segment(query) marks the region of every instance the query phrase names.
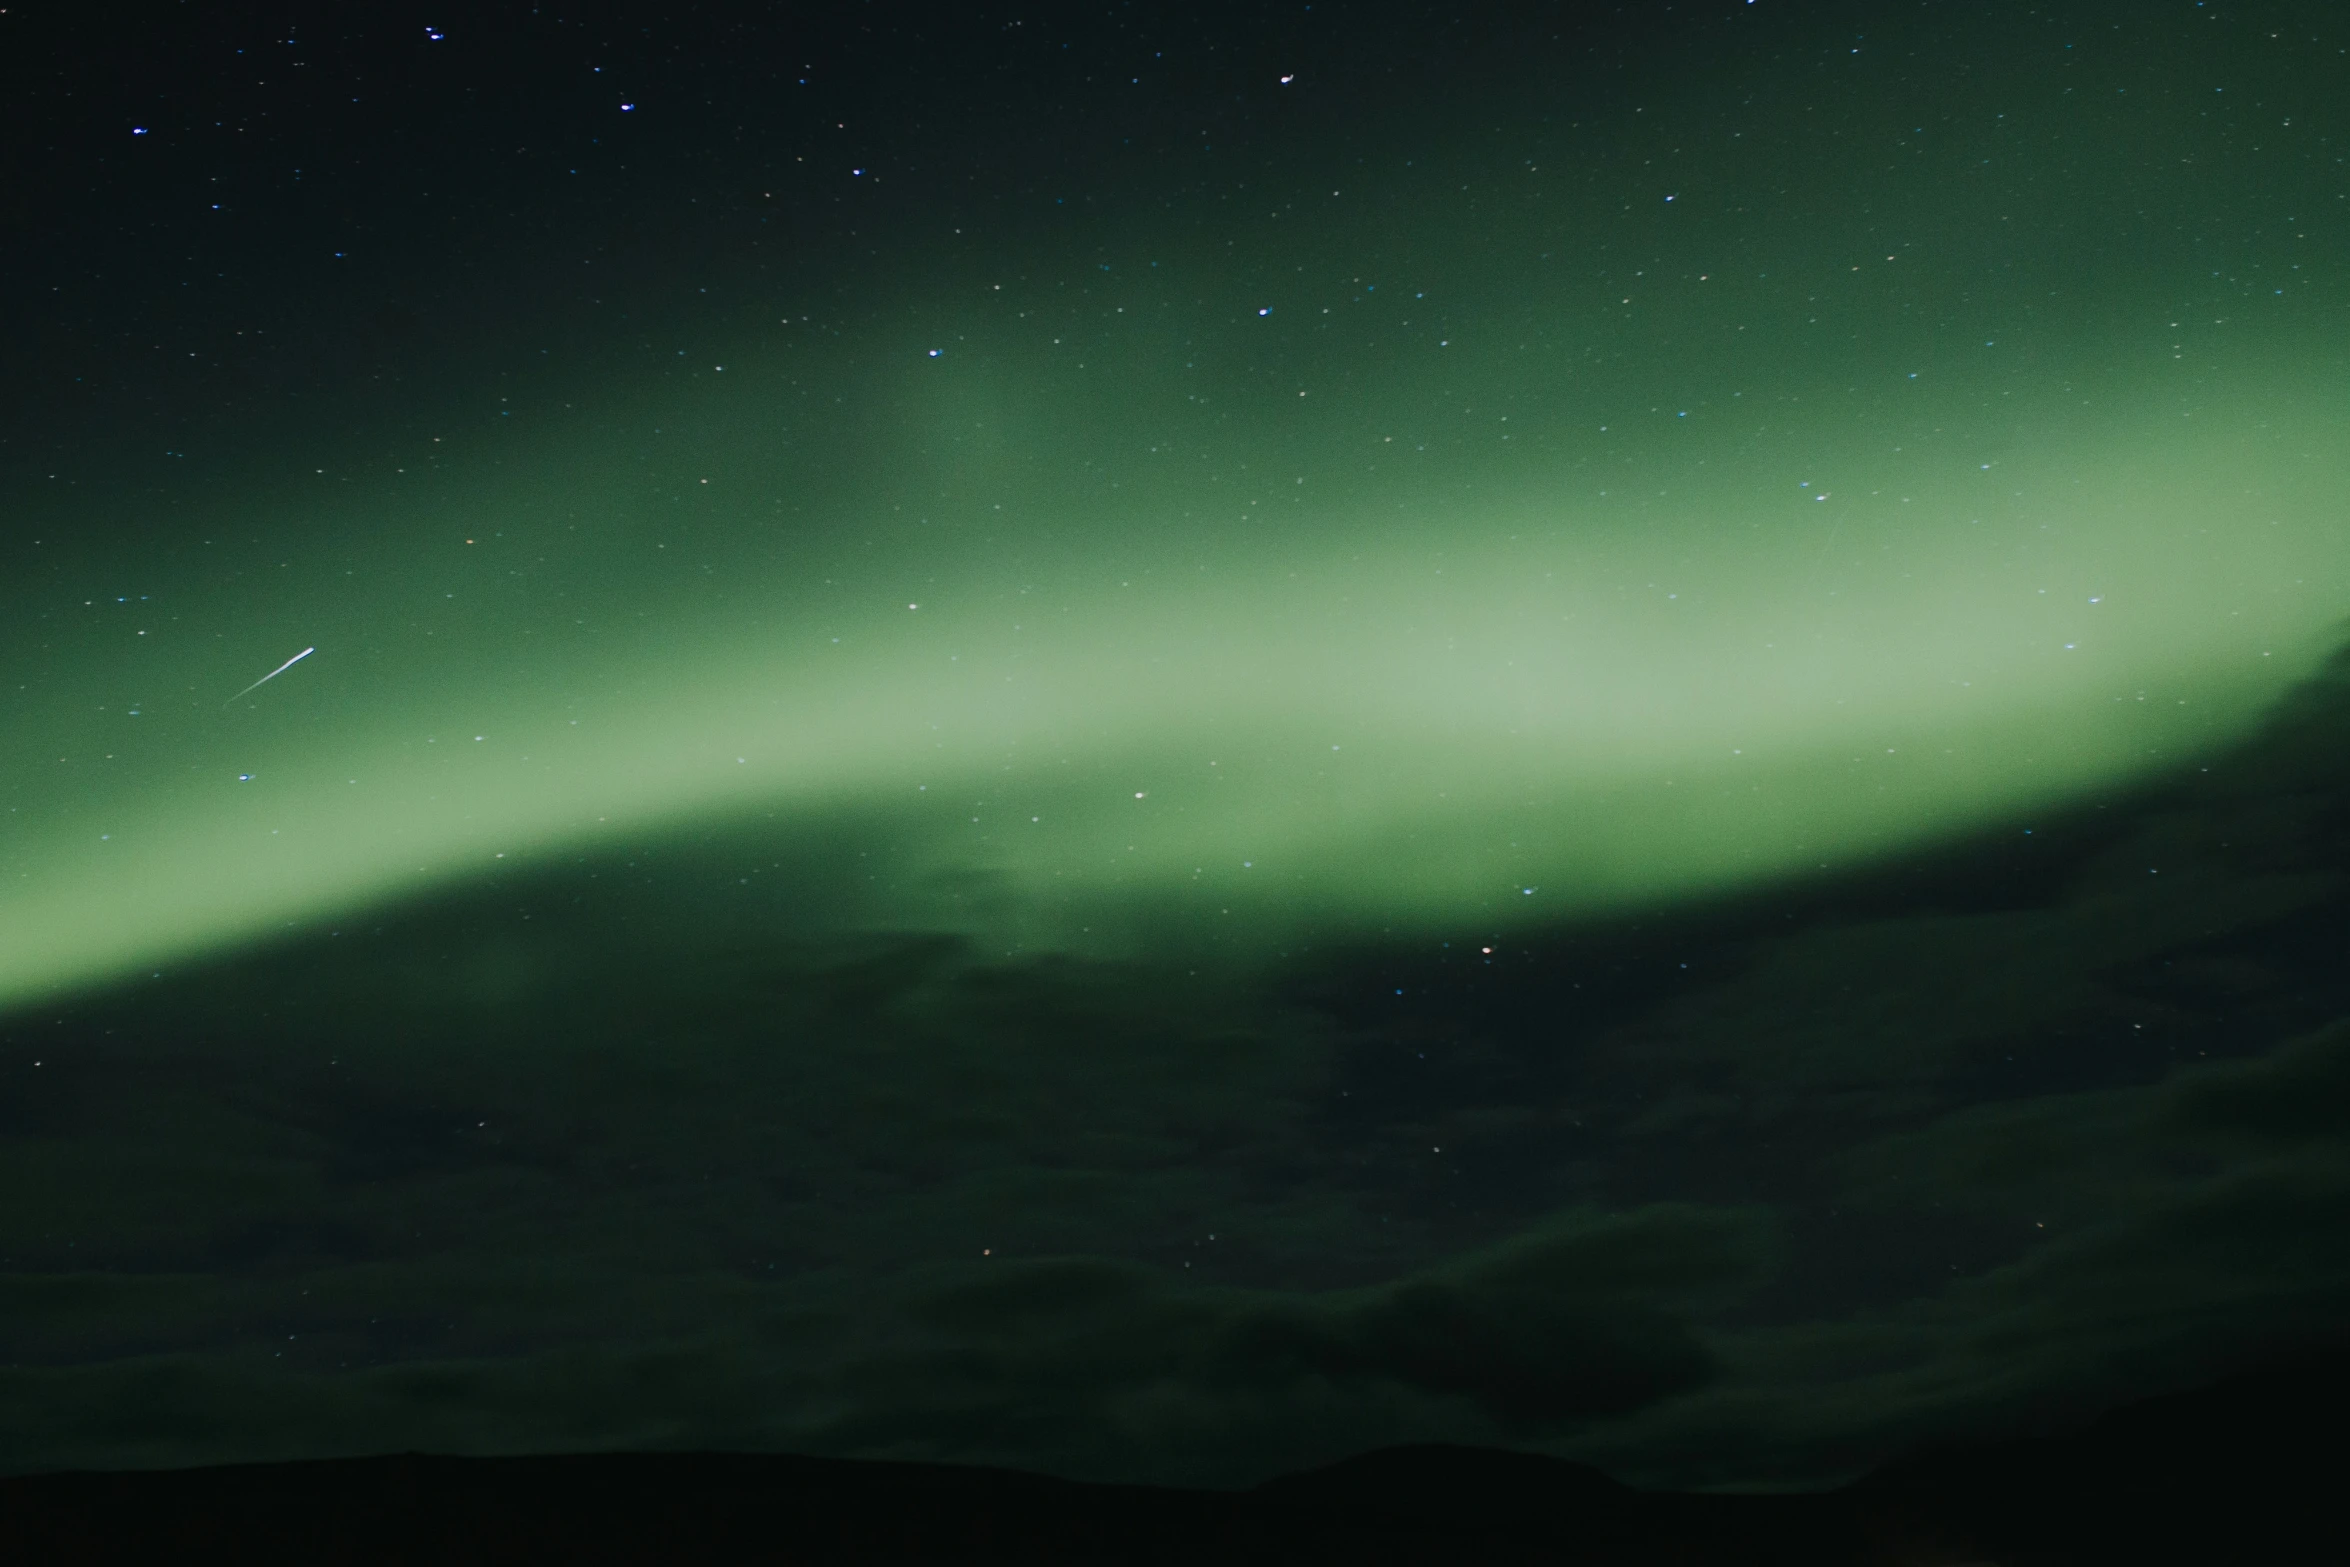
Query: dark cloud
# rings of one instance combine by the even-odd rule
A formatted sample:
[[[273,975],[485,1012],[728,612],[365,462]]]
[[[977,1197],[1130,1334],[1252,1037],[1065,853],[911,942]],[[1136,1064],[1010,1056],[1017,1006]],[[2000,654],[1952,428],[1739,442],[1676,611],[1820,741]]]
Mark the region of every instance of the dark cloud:
[[[1071,1441],[1079,1433],[1114,1433],[1120,1461],[1148,1452],[1193,1478],[1236,1480],[1283,1454],[1302,1462],[1350,1449],[1349,1420],[1394,1432],[1413,1426],[1488,1440],[1525,1439],[1638,1407],[1706,1382],[1715,1367],[1681,1313],[1691,1300],[1738,1290],[1769,1265],[1768,1218],[1665,1207],[1615,1216],[1564,1214],[1532,1234],[1375,1287],[1309,1293],[1188,1286],[1162,1271],[1075,1257],[994,1264],[915,1294],[902,1309],[919,1334],[855,1365],[843,1385],[856,1412],[823,1434],[828,1450],[996,1457],[1048,1441],[1082,1472],[1104,1472],[1103,1456]]]
[[[1767,1452],[1784,1478],[1823,1480],[1922,1441],[1991,1435],[2020,1426],[2057,1426],[2139,1393],[2185,1388],[2266,1355],[2333,1341],[2350,1312],[2350,1142],[2350,1024],[2334,1024],[2246,1060],[2198,1063],[2154,1084],[1971,1108],[1859,1150],[1844,1161],[1846,1203],[1898,1213],[1923,1226],[1944,1210],[1964,1207],[2007,1227],[2021,1242],[2012,1262],[1964,1274],[1885,1311],[1733,1332],[1712,1340],[1726,1367],[1718,1383],[1580,1448],[1652,1478],[1687,1482],[1719,1473],[1688,1453]]]
[[[1084,1257],[1005,1260],[879,1285],[804,1291],[787,1308],[774,1290],[707,1277],[648,1283],[580,1273],[534,1281],[515,1268],[498,1288],[486,1260],[443,1259],[428,1269],[304,1273],[283,1292],[317,1297],[297,1333],[252,1332],[266,1292],[206,1278],[17,1280],[6,1302],[20,1349],[57,1363],[0,1370],[1,1423],[30,1441],[0,1453],[11,1467],[372,1451],[402,1446],[465,1451],[627,1446],[728,1446],[1043,1465],[1067,1472],[1234,1484],[1360,1449],[1365,1433],[1520,1441],[1703,1385],[1715,1368],[1679,1313],[1691,1300],[1740,1288],[1768,1261],[1767,1219],[1663,1208],[1615,1216],[1565,1215],[1536,1234],[1373,1288],[1304,1293],[1205,1286],[1145,1265]],[[383,1353],[386,1330],[423,1331],[425,1354],[355,1367],[332,1357]],[[138,1352],[135,1328],[162,1321],[207,1352]],[[569,1320],[571,1348],[539,1348]],[[21,1331],[43,1321],[58,1325],[47,1340]]]
[[[1629,1409],[1706,1380],[1712,1364],[1687,1327],[1664,1308],[1750,1282],[1768,1254],[1765,1219],[1662,1207],[1610,1218],[1574,1214],[1487,1250],[1377,1287],[1306,1294],[1244,1290],[1171,1293],[1163,1275],[1086,1260],[1009,1264],[992,1277],[942,1290],[915,1303],[916,1317],[962,1342],[1002,1347],[1043,1340],[1057,1356],[1077,1328],[1134,1348],[1135,1365],[1159,1375],[1170,1367],[1211,1386],[1313,1378],[1381,1378],[1432,1394],[1462,1397],[1504,1424],[1536,1427]]]

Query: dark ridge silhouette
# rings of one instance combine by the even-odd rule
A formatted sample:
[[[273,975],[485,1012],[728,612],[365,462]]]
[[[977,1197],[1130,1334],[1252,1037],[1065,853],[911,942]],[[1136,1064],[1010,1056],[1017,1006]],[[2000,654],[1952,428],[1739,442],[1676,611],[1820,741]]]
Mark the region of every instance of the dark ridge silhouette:
[[[1639,1492],[1583,1465],[1514,1452],[1434,1445],[1381,1450],[1236,1493],[1088,1484],[983,1468],[734,1454],[630,1454],[489,1458],[414,1455],[164,1471],[48,1474],[0,1480],[0,1560],[23,1563],[221,1561],[260,1564],[736,1562],[1574,1564],[1614,1567],[1786,1564],[1808,1567],[2063,1567],[2102,1563],[2311,1564],[2344,1559],[2333,1488],[2342,1478],[2341,1412],[2350,1393],[2350,1350],[2274,1364],[2207,1389],[2128,1404],[2074,1434],[1924,1451],[1834,1492],[1767,1496]]]

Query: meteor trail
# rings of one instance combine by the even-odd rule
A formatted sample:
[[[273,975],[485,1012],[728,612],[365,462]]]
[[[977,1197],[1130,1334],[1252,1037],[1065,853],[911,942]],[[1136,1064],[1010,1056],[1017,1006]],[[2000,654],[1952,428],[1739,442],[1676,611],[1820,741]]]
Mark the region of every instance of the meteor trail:
[[[315,651],[315,647],[307,647],[300,652],[263,677],[234,695],[223,704],[224,708],[262,684],[275,677]]]

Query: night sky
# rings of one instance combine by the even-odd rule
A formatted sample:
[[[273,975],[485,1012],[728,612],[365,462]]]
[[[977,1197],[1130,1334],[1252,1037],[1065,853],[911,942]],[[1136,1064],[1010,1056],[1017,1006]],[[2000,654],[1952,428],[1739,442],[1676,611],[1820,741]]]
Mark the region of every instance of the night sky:
[[[370,1453],[713,1448],[1012,1465],[1080,1478],[1236,1486],[1393,1442],[1460,1441],[1572,1456],[1644,1485],[1825,1485],[1927,1441],[2049,1427],[2331,1337],[2350,1316],[2350,525],[2350,16],[2319,0],[1554,5],[76,6],[10,1],[0,23],[0,1470],[143,1466]]]

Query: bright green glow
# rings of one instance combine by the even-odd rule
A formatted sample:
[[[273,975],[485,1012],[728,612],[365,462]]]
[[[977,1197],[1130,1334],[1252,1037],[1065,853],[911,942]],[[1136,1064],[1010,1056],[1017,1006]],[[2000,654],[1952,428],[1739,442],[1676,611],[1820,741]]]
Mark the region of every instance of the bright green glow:
[[[2286,361],[2242,382],[2014,392],[1952,372],[1931,392],[1887,375],[1867,418],[1718,382],[1687,419],[1633,391],[1629,418],[1530,403],[1526,375],[1495,358],[1330,385],[1293,364],[1274,392],[1221,386],[1158,341],[1097,343],[1088,368],[975,320],[956,355],[759,348],[660,408],[542,413],[527,462],[459,449],[438,491],[384,466],[366,504],[279,500],[243,570],[143,613],[104,603],[101,568],[77,564],[28,589],[16,617],[68,652],[21,700],[11,746],[23,760],[0,885],[0,1002],[17,1002],[254,938],[383,898],[692,819],[853,820],[875,869],[865,904],[810,914],[851,923],[981,924],[1014,944],[1121,943],[1137,918],[1233,949],[1306,921],[1396,929],[1497,925],[1714,889],[1849,860],[2181,761],[2242,732],[2335,638],[2346,465],[2336,396]],[[223,711],[220,697],[311,643],[318,655]],[[832,412],[809,388],[852,390]]]

